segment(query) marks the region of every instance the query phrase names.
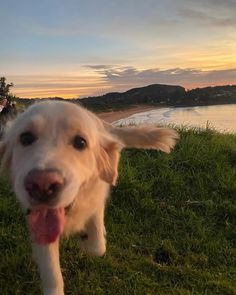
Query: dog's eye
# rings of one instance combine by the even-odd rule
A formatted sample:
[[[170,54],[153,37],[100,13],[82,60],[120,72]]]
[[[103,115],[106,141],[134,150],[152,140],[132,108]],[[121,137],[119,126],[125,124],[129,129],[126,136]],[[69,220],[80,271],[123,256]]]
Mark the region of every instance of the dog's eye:
[[[37,138],[36,137],[33,133],[29,132],[25,132],[21,134],[19,139],[21,144],[24,146],[26,146],[30,145],[35,141],[36,141]]]
[[[77,150],[82,150],[86,148],[87,147],[87,143],[86,143],[85,139],[84,139],[78,135],[76,136],[75,136],[73,140],[73,144],[74,148],[79,149]]]

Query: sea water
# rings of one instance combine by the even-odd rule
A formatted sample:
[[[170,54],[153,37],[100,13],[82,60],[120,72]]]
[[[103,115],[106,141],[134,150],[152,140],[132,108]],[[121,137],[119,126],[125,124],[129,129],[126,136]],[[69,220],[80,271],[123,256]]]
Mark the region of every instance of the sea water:
[[[216,129],[217,131],[235,133],[236,131],[236,104],[229,104],[227,105],[201,106],[193,107],[176,107],[160,108],[134,114],[126,118],[115,121],[113,124],[117,126],[126,125],[153,124],[167,125],[173,125],[189,127],[212,128]]]

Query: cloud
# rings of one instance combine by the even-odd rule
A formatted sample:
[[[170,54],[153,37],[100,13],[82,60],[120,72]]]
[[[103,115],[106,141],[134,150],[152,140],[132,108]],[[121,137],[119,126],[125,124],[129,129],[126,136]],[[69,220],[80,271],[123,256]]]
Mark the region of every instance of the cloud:
[[[97,65],[85,65],[82,67],[96,70],[100,70],[109,69],[115,66],[113,65],[106,65],[101,64]]]
[[[35,76],[30,75],[18,76],[8,76],[7,80],[14,82],[15,86],[12,90],[13,93],[21,97],[41,97],[58,96],[67,98],[78,97],[94,96],[116,91],[125,91],[131,88],[140,87],[152,84],[166,84],[183,86],[186,88],[192,88],[208,86],[231,84],[236,84],[236,68],[223,70],[217,70],[205,71],[194,68],[172,68],[164,70],[158,68],[141,70],[134,67],[110,66],[100,64],[98,65],[94,64],[94,65],[85,66],[94,71],[91,75],[82,74],[78,76],[73,75],[59,76],[51,75],[45,76],[41,75]]]
[[[236,15],[228,16],[224,16],[210,15],[209,12],[204,12],[200,10],[188,8],[184,8],[179,11],[180,16],[190,20],[191,22],[194,21],[205,25],[209,25],[223,27],[232,27],[236,26]]]
[[[217,9],[221,7],[223,8],[227,8],[231,10],[234,8],[236,8],[236,4],[235,0],[223,0],[225,1],[219,0],[201,0],[199,1],[198,1],[202,7],[207,6],[212,7],[213,9],[217,8]],[[197,2],[194,0],[191,1],[195,3]],[[187,2],[189,2],[188,0]]]
[[[203,71],[198,69],[192,68],[180,69],[182,68],[173,68],[165,70],[159,69],[153,69],[139,70],[133,67],[127,68],[113,68],[109,69],[105,68],[103,70],[99,69],[99,73],[103,75],[103,78],[106,83],[111,85],[114,90],[123,90],[135,87],[158,83],[163,84],[172,84],[185,86],[186,88],[190,88],[194,87],[224,84],[236,84],[236,69],[219,70]]]
[[[98,75],[89,75],[84,73],[79,75],[67,75],[63,76],[49,75],[11,75],[7,76],[7,81],[14,81],[14,87],[12,90],[13,94],[22,97],[41,97],[58,96],[66,98],[84,97],[90,95],[96,95],[99,90],[103,89],[103,91],[108,92],[107,88],[111,87],[108,85],[104,85],[103,79]]]

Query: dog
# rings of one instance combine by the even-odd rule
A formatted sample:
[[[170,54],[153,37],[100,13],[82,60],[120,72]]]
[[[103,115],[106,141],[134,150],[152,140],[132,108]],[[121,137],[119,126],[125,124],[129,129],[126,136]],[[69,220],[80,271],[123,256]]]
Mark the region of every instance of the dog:
[[[64,295],[64,284],[59,261],[59,241],[62,236],[68,236],[74,233],[80,233],[82,236],[80,248],[89,255],[103,256],[106,250],[106,245],[104,221],[104,210],[109,194],[110,186],[116,184],[118,173],[118,167],[121,151],[125,148],[135,148],[154,149],[169,153],[174,146],[178,137],[177,131],[167,128],[160,128],[148,126],[144,127],[115,127],[99,119],[95,114],[80,106],[69,102],[53,101],[45,101],[31,105],[24,113],[19,115],[6,132],[0,144],[0,152],[2,169],[8,171],[16,195],[25,213],[32,243],[33,256],[38,266],[42,283],[44,295]]]

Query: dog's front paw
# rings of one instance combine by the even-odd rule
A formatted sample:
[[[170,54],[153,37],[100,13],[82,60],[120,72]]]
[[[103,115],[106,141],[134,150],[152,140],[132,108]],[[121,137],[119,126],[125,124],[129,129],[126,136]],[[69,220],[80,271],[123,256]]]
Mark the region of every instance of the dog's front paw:
[[[91,241],[88,236],[87,239],[83,239],[81,242],[81,247],[80,245],[82,252],[83,252],[90,255],[95,256],[99,256],[101,257],[105,255],[106,249],[106,241],[104,237],[102,239],[98,240],[95,240]]]
[[[59,287],[55,288],[50,288],[44,289],[44,290],[43,294],[46,295],[64,295],[64,292],[63,288]]]

